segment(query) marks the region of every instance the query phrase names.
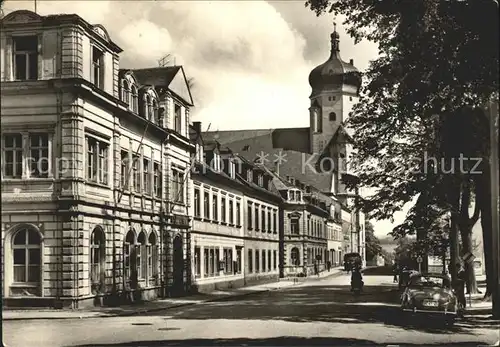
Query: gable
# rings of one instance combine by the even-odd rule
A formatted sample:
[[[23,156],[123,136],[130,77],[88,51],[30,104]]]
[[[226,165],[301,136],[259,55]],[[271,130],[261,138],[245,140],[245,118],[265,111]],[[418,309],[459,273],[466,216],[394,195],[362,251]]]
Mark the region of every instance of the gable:
[[[191,95],[188,84],[182,69],[179,69],[173,78],[168,88],[171,91],[190,105],[193,105],[193,101]]]
[[[6,24],[7,23],[31,23],[35,21],[41,21],[42,17],[34,12],[27,10],[19,10],[10,13],[3,18],[2,22]]]

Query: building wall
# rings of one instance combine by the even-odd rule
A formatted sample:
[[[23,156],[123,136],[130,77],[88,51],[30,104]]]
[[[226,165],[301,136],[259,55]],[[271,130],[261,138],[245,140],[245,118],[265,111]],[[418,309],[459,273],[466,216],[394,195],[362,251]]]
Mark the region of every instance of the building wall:
[[[267,201],[261,198],[246,195],[243,199],[244,227],[244,244],[246,265],[245,268],[245,284],[274,280],[277,280],[279,276],[279,224],[278,218],[279,214],[279,208],[278,204]],[[274,223],[270,223],[267,219],[267,212],[271,210],[271,220],[275,211],[277,218],[275,229]],[[262,211],[265,207],[266,217],[265,228],[263,229]],[[259,210],[256,227],[255,208],[257,204]],[[249,205],[251,208],[251,221],[249,224],[249,215],[248,211]],[[264,258],[266,263],[264,267],[263,260]]]
[[[192,258],[191,262],[193,277],[192,285],[197,292],[205,292],[217,289],[240,287],[244,284],[244,271],[245,265],[243,231],[242,223],[243,219],[243,194],[235,189],[219,183],[212,182],[200,175],[196,175],[193,181],[191,195],[192,206],[190,208],[190,213],[193,217],[191,236]],[[210,210],[208,217],[205,213],[204,193],[208,193]],[[217,202],[217,218],[213,216],[214,198]],[[223,197],[225,201],[225,219],[222,211],[223,206],[222,201]],[[200,193],[195,199],[195,191]],[[231,212],[231,202],[233,207]]]

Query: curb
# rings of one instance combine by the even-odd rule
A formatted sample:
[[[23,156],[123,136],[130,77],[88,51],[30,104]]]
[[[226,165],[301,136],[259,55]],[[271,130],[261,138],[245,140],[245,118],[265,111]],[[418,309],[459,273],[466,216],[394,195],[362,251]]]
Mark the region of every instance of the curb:
[[[133,311],[127,312],[123,312],[112,314],[108,314],[104,313],[93,316],[69,317],[16,317],[8,318],[2,317],[2,321],[16,321],[39,320],[60,320],[81,319],[104,318],[124,317],[138,315],[146,313],[170,310],[171,309],[189,306],[192,306],[209,302],[215,302],[238,297],[243,297],[283,289],[281,288],[274,288],[270,289],[260,290],[240,294],[236,294],[212,298],[208,299],[198,302],[192,302],[176,304],[171,306],[163,307],[157,307],[149,309],[141,309]]]

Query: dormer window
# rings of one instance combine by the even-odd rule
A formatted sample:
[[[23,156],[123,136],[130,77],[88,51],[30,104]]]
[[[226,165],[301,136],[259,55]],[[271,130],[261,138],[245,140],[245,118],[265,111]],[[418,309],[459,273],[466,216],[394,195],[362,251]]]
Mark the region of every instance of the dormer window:
[[[247,180],[248,182],[252,182],[253,174],[252,176],[252,171],[253,170],[249,169],[247,171]]]
[[[150,121],[154,122],[154,118],[153,109],[152,99],[150,95],[148,95],[146,99],[147,103],[147,119]]]
[[[290,192],[289,190],[289,199],[290,201],[294,201],[295,199],[295,191],[291,190]]]
[[[92,48],[92,83],[96,86],[102,89],[103,87],[104,65],[103,67],[104,56],[103,52],[96,47],[94,45]]]
[[[301,192],[299,191],[296,192],[296,197],[298,201],[301,201],[302,197],[301,199]]]
[[[132,85],[130,89],[131,91],[131,103],[130,105],[131,111],[137,113],[138,111],[138,96],[137,89],[135,85]]]
[[[264,182],[263,181],[263,176],[264,175],[260,174],[258,176],[258,185],[262,187],[263,187],[264,183],[263,185]]]
[[[228,166],[229,171],[229,175],[233,180],[235,177],[235,173],[236,175],[235,168],[236,170],[235,166],[235,163],[231,160],[229,160],[229,168]]]
[[[220,154],[214,152],[213,155],[213,157],[211,165],[215,172],[216,171],[220,171]]]
[[[158,102],[157,101],[155,98],[153,98],[152,103],[152,110],[153,114],[152,116],[152,120],[155,124],[160,125],[159,114]]]
[[[125,79],[123,80],[122,81],[122,101],[126,103],[130,108],[130,95],[129,84],[127,80]]]

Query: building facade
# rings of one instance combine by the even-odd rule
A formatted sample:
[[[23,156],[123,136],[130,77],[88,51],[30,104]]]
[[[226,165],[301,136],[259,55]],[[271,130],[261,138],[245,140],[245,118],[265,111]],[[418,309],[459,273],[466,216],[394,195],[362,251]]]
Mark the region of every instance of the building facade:
[[[334,30],[330,37],[330,56],[326,61],[313,69],[308,77],[311,88],[310,105],[308,114],[309,126],[302,128],[285,128],[218,131],[206,134],[251,161],[262,159],[264,165],[269,169],[279,173],[281,177],[290,176],[306,185],[313,187],[326,196],[332,196],[340,202],[343,211],[348,213],[350,217],[343,218],[342,231],[348,243],[343,252],[358,252],[365,262],[364,214],[354,208],[355,197],[362,195],[361,189],[348,189],[346,182],[355,175],[352,160],[353,154],[351,129],[345,126],[348,116],[358,99],[361,82],[361,74],[356,68],[352,59],[348,62],[341,60],[339,34]]]
[[[81,306],[101,304],[105,301],[148,299],[184,291],[190,280],[183,263],[189,256],[189,232],[187,187],[190,152],[195,151],[187,136],[189,108],[193,102],[181,67],[154,72],[169,75],[160,83],[151,83],[147,75],[119,69],[119,55],[122,51],[111,39],[103,26],[89,24],[77,15],[61,15],[41,16],[29,11],[15,11],[2,19],[1,45],[2,139],[2,256],[3,300],[7,306]]]

